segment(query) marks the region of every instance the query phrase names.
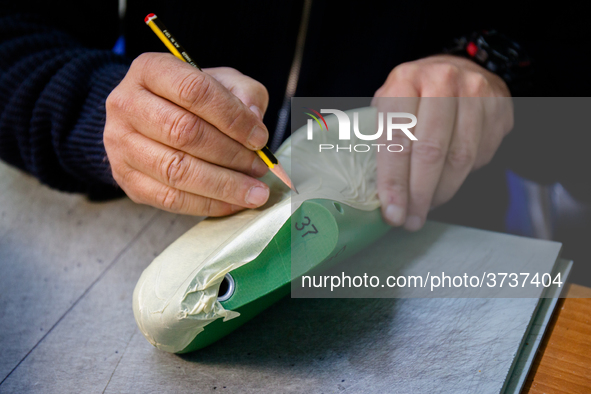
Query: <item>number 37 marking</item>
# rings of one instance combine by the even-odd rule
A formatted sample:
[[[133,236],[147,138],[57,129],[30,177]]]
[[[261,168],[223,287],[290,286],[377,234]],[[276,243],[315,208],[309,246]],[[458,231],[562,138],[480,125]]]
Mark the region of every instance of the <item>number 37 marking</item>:
[[[314,229],[313,230],[309,230],[302,235],[302,237],[303,237],[309,234],[316,234],[319,232],[318,231],[314,224],[311,224],[311,219],[305,215],[304,219],[307,219],[307,223],[303,222],[301,224],[295,223],[295,229],[299,231],[303,231],[305,227],[310,226]]]

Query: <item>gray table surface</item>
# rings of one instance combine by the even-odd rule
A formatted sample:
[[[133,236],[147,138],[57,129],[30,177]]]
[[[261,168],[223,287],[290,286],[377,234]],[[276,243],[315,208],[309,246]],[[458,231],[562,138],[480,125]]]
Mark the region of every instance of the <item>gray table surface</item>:
[[[84,197],[56,192],[38,184],[36,180],[0,163],[0,388],[0,392],[106,392],[110,393],[137,392],[305,393],[320,392],[376,393],[401,392],[499,392],[508,373],[507,361],[514,356],[538,300],[484,299],[330,299],[285,299],[219,343],[196,353],[179,356],[157,350],[146,341],[136,327],[131,306],[132,292],[141,272],[163,249],[197,222],[199,218],[178,216],[135,204],[126,199],[103,203],[90,203]],[[507,314],[493,325],[481,317],[516,309],[524,310],[523,317]],[[443,324],[442,319],[459,314],[464,317]]]

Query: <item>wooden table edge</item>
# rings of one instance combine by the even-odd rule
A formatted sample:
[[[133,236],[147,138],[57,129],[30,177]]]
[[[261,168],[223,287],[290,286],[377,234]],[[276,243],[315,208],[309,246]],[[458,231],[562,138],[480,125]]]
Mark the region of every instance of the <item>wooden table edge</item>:
[[[591,312],[591,292],[591,288],[569,283],[563,294],[563,298],[559,299],[523,388],[521,393],[591,393],[591,354],[587,351],[590,347],[591,341]],[[570,330],[574,322],[577,322],[577,330]],[[564,334],[569,331],[568,335]]]

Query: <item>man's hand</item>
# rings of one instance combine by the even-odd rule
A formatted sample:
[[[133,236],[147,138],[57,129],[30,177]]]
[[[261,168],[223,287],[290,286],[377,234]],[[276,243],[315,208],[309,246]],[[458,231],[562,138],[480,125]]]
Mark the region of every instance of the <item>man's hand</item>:
[[[269,195],[269,186],[254,178],[266,174],[267,168],[255,152],[266,144],[269,134],[261,119],[268,105],[268,93],[263,85],[231,68],[214,68],[200,71],[168,54],[148,53],[140,56],[134,61],[125,77],[109,96],[106,102],[107,117],[104,133],[104,143],[115,180],[133,201],[173,212],[203,216],[221,216],[230,214],[244,208],[255,208],[265,203]]]
[[[378,191],[385,220],[395,226],[403,226],[410,231],[416,231],[424,225],[429,210],[448,201],[458,190],[470,171],[480,168],[490,161],[504,137],[513,128],[513,109],[508,88],[501,78],[467,59],[446,55],[439,55],[403,64],[393,70],[384,84],[375,94],[374,103],[380,112],[409,112],[417,115],[418,122],[413,132],[418,141],[411,141],[399,130],[393,133],[393,141],[385,141],[385,134],[380,143],[404,145],[403,151],[398,153],[380,151],[377,156],[378,166]],[[390,99],[396,97],[406,99]]]

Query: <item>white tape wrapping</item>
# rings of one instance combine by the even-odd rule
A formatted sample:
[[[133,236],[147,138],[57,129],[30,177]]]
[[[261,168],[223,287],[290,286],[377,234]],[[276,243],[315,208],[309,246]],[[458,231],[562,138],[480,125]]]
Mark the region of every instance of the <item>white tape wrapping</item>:
[[[380,204],[377,198],[375,153],[371,152],[338,152],[334,149],[319,152],[319,144],[339,144],[337,118],[332,115],[325,118],[330,131],[322,130],[317,124],[313,129],[313,140],[308,140],[306,127],[299,128],[277,151],[276,156],[293,180],[300,194],[291,196],[290,190],[270,172],[260,179],[271,187],[269,202],[259,209],[243,211],[229,217],[205,219],[175,241],[144,270],[136,286],[133,296],[133,310],[136,321],[143,335],[157,348],[174,353],[185,349],[207,324],[219,318],[227,320],[237,317],[238,313],[224,309],[217,299],[219,285],[226,273],[252,261],[260,254],[303,201],[319,198],[334,200],[361,210],[375,210]],[[369,107],[346,111],[352,120],[354,111],[358,113],[360,130],[369,130],[368,134],[375,133],[376,108]],[[366,143],[352,135],[347,144]]]

